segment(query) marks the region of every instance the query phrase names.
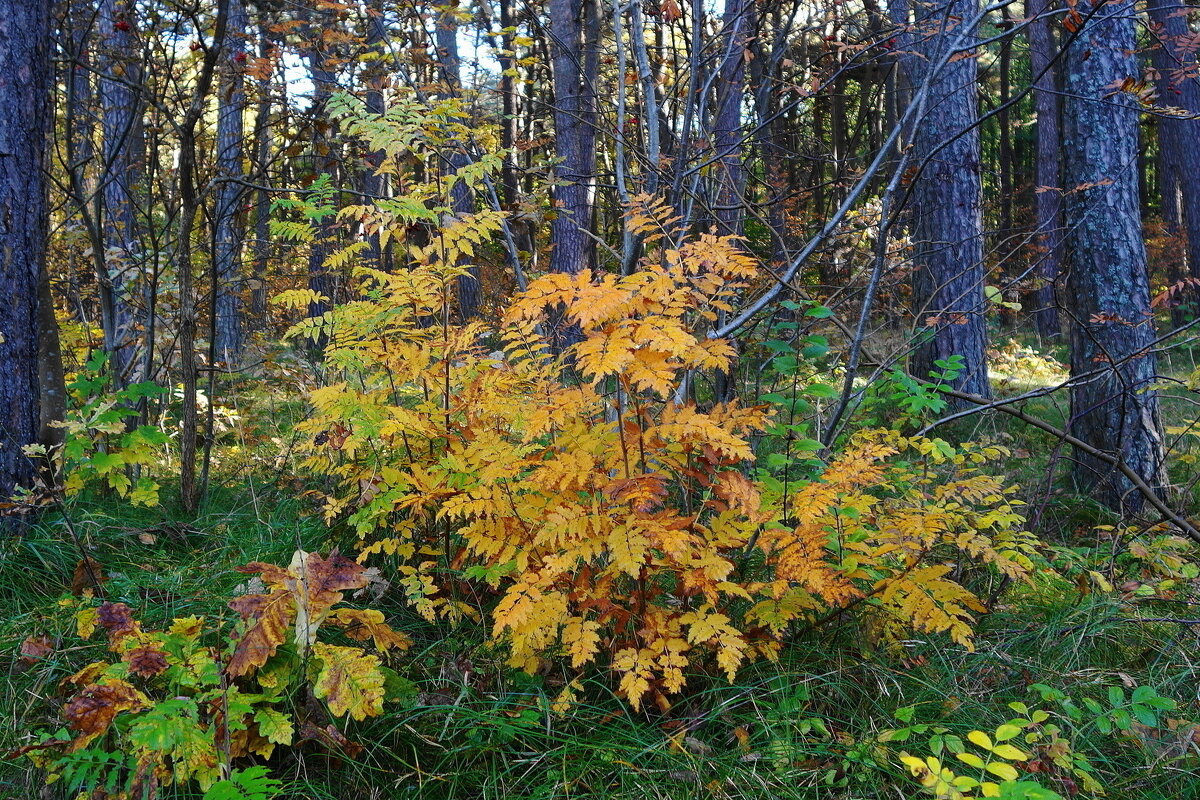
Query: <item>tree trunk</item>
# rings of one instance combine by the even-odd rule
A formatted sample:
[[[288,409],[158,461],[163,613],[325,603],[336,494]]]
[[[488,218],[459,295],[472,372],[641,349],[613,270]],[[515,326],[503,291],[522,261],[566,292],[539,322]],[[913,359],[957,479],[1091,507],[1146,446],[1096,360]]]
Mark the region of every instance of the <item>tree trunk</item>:
[[[1135,13],[1132,0],[1118,0],[1096,8],[1064,56],[1063,140],[1065,185],[1079,188],[1067,195],[1064,209],[1068,243],[1067,305],[1072,317],[1071,433],[1092,446],[1118,456],[1153,488],[1165,485],[1163,445],[1156,393],[1151,388],[1156,372],[1156,358],[1148,348],[1154,340],[1138,194],[1139,110],[1136,98],[1110,88],[1140,75],[1136,60]],[[1132,513],[1142,506],[1142,496],[1132,491],[1130,482],[1108,464],[1077,450],[1075,472],[1077,482],[1110,507]]]
[[[0,305],[0,502],[8,499],[17,489],[32,487],[35,467],[22,448],[39,440],[39,391],[38,350],[39,282],[44,270],[48,229],[47,194],[44,173],[47,135],[50,129],[50,89],[53,75],[50,58],[50,3],[46,0],[0,0],[0,107],[5,110],[0,116],[0,296],[5,300]]]
[[[199,366],[195,344],[198,321],[196,299],[192,270],[192,237],[201,199],[197,183],[198,158],[196,129],[206,107],[216,65],[224,46],[230,0],[218,0],[213,38],[208,45],[190,101],[179,128],[179,188],[180,206],[175,264],[179,299],[179,342],[182,394],[180,437],[180,488],[181,504],[186,512],[195,513],[201,498],[201,487],[196,480],[196,453],[200,438],[197,410],[197,390]],[[217,399],[209,396],[209,403]]]
[[[911,230],[914,250],[913,299],[916,329],[920,338],[910,363],[911,372],[922,380],[943,369],[935,363],[959,355],[964,365],[953,387],[975,394],[990,397],[986,358],[986,312],[982,242],[980,147],[977,127],[976,59],[968,55],[977,38],[974,30],[964,28],[978,12],[977,0],[951,0],[932,9],[925,20],[917,20],[921,32],[910,47],[916,54],[903,58],[907,84],[912,87],[914,103],[921,92],[926,93],[924,111],[913,132],[911,163],[918,169],[911,193]],[[943,64],[955,54],[969,56]]]
[[[270,213],[270,196],[267,188],[259,188],[255,192],[254,228],[252,250],[252,268],[253,278],[250,307],[252,316],[256,319],[263,319],[267,312],[267,290],[266,286],[270,247],[269,227]],[[270,180],[268,166],[271,149],[269,127],[272,105],[270,74],[264,70],[257,82],[257,105],[254,124],[253,162],[252,166],[256,183],[261,187],[269,186]],[[259,57],[265,59],[271,57],[273,49],[268,22],[264,19],[259,22]]]
[[[240,364],[243,349],[241,315],[241,256],[245,217],[240,208],[245,193],[243,168],[244,130],[243,120],[246,104],[244,85],[244,67],[246,59],[248,16],[241,0],[230,0],[229,17],[219,70],[216,170],[217,184],[215,207],[213,269],[215,281],[214,358],[231,370]]]
[[[435,40],[438,57],[447,94],[457,96],[461,94],[460,61],[457,42],[458,28],[453,6],[445,6],[436,23]],[[467,266],[467,274],[459,276],[455,282],[460,315],[464,320],[478,316],[482,299],[479,266]],[[471,158],[464,148],[466,143],[456,137],[447,142],[443,160],[450,173],[456,173],[471,164]],[[473,192],[461,181],[456,181],[450,191],[450,209],[457,217],[471,213],[474,203]]]
[[[142,260],[138,225],[139,201],[137,194],[141,185],[145,156],[145,145],[141,89],[142,67],[135,27],[135,12],[129,0],[101,0],[99,14],[100,48],[100,92],[103,111],[103,133],[102,192],[105,247],[105,268],[97,277],[101,291],[102,319],[106,346],[116,385],[122,386],[137,379],[137,316],[129,301],[130,284],[135,284]]]
[[[1051,0],[1028,0],[1027,15],[1035,17],[1029,28],[1030,67],[1033,81],[1034,106],[1036,118],[1035,215],[1039,285],[1034,294],[1034,319],[1038,334],[1044,340],[1057,339],[1061,334],[1056,287],[1062,256],[1061,131],[1061,101],[1058,92],[1058,67],[1054,62],[1055,50],[1054,19],[1049,15]]]
[[[745,87],[745,53],[754,28],[754,3],[747,0],[726,0],[722,24],[721,61],[716,94],[716,112],[713,123],[713,144],[715,151],[717,182],[715,217],[719,234],[741,236],[744,224],[743,194],[745,181],[743,159],[743,137],[741,116]]]
[[[551,224],[551,271],[574,274],[592,265],[594,247],[590,235],[595,186],[595,134],[597,118],[597,102],[595,84],[598,72],[599,11],[595,0],[548,0],[550,24],[554,101],[555,154],[560,161],[555,170],[553,201],[554,218]]]
[[[1200,121],[1194,117],[1200,113],[1200,85],[1196,74],[1197,58],[1187,18],[1179,13],[1190,7],[1168,0],[1149,0],[1148,9],[1160,46],[1153,51],[1153,64],[1158,75],[1157,82],[1158,104],[1185,109],[1193,118],[1162,116],[1156,119],[1159,149],[1157,178],[1164,220],[1173,234],[1185,233],[1185,268],[1179,271],[1185,276],[1200,280]],[[1191,303],[1193,314],[1197,313],[1196,300],[1200,293],[1194,286],[1181,294]],[[1177,316],[1177,321],[1181,323],[1185,317]]]

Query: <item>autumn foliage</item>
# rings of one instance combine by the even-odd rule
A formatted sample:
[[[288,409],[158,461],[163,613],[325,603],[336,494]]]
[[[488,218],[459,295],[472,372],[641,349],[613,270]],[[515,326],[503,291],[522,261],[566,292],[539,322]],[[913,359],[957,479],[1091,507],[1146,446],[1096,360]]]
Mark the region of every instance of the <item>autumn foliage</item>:
[[[377,578],[372,571],[336,553],[326,557],[298,550],[288,568],[256,562],[243,568],[263,590],[239,596],[228,604],[241,619],[232,632],[198,616],[175,619],[165,631],[145,631],[128,604],[68,598],[61,602],[75,612],[78,636],[86,641],[102,631],[112,657],[89,664],[61,682],[69,696],[61,712],[67,728],[20,750],[66,785],[107,785],[132,797],[156,797],[159,786],[194,781],[205,791],[229,774],[230,767],[251,757],[269,758],[277,746],[296,746],[311,740],[324,749],[354,753],[357,747],[310,703],[297,703],[306,696],[322,701],[329,715],[360,720],[383,713],[389,675],[393,676],[393,698],[397,678],[381,663],[389,650],[406,650],[409,639],[386,624],[380,611],[342,606],[347,592],[365,589]],[[316,634],[323,625],[338,629],[351,641],[370,642],[374,650],[319,641]]]
[[[985,604],[955,579],[961,559],[990,566],[1013,579],[1027,575],[1036,551],[1008,487],[978,469],[1004,452],[996,448],[952,448],[941,440],[911,439],[889,431],[862,432],[831,460],[820,480],[782,493],[747,476],[772,415],[768,407],[729,402],[696,403],[685,386],[698,375],[729,369],[734,350],[703,332],[739,289],[758,278],[751,262],[734,239],[703,235],[687,243],[653,249],[633,275],[553,274],[538,279],[506,309],[499,330],[455,322],[451,288],[462,267],[435,260],[391,274],[360,268],[365,299],[344,305],[292,332],[324,337],[326,362],[345,378],[310,392],[316,414],[301,427],[312,438],[306,467],[335,478],[340,488],[323,499],[327,518],[348,524],[361,539],[360,561],[389,556],[410,603],[427,619],[488,620],[491,636],[508,647],[510,665],[534,672],[548,659],[560,658],[578,672],[596,665],[612,671],[620,693],[637,709],[648,697],[665,709],[692,673],[713,670],[731,680],[744,662],[776,655],[782,640],[799,626],[819,624],[840,609],[854,609],[880,642],[894,641],[903,629],[942,633],[969,647],[974,617]],[[559,354],[553,344],[572,330],[578,341]],[[569,684],[557,706],[568,707],[577,684]],[[652,229],[645,213],[634,224]]]

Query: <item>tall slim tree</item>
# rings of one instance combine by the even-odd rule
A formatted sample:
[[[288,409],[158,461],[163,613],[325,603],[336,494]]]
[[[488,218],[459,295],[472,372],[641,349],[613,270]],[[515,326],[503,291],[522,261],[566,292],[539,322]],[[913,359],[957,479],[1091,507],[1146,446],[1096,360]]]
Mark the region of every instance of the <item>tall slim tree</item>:
[[[1150,347],[1155,336],[1151,314],[1138,189],[1139,105],[1135,96],[1112,89],[1128,79],[1138,80],[1133,0],[1115,0],[1088,10],[1085,23],[1065,53],[1063,118],[1064,180],[1073,190],[1066,195],[1064,217],[1068,234],[1067,308],[1071,316],[1071,431],[1090,446],[1118,457],[1151,488],[1164,486],[1163,449],[1157,396],[1151,387],[1156,375],[1156,358]],[[1077,481],[1110,507],[1136,511],[1144,500],[1127,477],[1087,452],[1077,451],[1075,473]]]
[[[984,396],[990,395],[986,356],[986,310],[982,232],[980,143],[977,127],[977,66],[971,51],[978,39],[971,25],[979,11],[978,0],[947,0],[930,7],[920,6],[909,54],[902,59],[906,85],[912,87],[911,101],[925,104],[913,131],[910,163],[916,172],[910,198],[914,269],[912,284],[916,329],[921,339],[912,356],[910,369],[919,379],[941,369],[934,362],[961,355],[965,367],[954,385],[961,390]]]
[[[446,93],[451,96],[462,96],[461,63],[458,46],[457,6],[447,4],[438,11],[435,27],[435,45]],[[472,318],[479,314],[482,299],[479,266],[472,265],[467,268],[467,273],[458,277],[456,281],[456,293],[462,318]],[[460,137],[452,137],[443,152],[441,165],[445,173],[454,175],[472,162],[465,148],[467,143]],[[455,181],[450,192],[450,207],[453,214],[458,215],[468,214],[473,210],[474,202],[471,191],[463,181]]]
[[[1029,27],[1030,68],[1033,82],[1033,100],[1036,119],[1035,194],[1035,215],[1039,285],[1034,294],[1034,320],[1038,334],[1044,340],[1061,336],[1056,287],[1062,255],[1061,182],[1061,102],[1058,90],[1058,66],[1055,62],[1055,28],[1051,14],[1052,0],[1027,0],[1027,16],[1032,17]]]
[[[1200,278],[1200,123],[1200,79],[1197,75],[1197,60],[1194,41],[1185,13],[1189,6],[1167,0],[1149,0],[1148,9],[1159,43],[1153,54],[1153,65],[1157,74],[1156,86],[1159,104],[1183,109],[1192,116],[1162,116],[1157,119],[1158,143],[1158,184],[1163,218],[1170,232],[1183,235],[1185,263],[1174,278]],[[1193,287],[1182,295],[1194,302],[1200,293]],[[1182,315],[1177,315],[1177,321],[1183,322]]]
[[[215,359],[233,368],[240,364],[243,345],[241,313],[241,257],[244,234],[244,217],[240,209],[245,192],[243,181],[244,121],[246,98],[244,83],[244,69],[247,57],[249,19],[241,0],[230,0],[229,15],[219,68],[217,137],[216,142],[216,175],[218,183],[215,194],[213,272],[215,287],[214,339],[213,344]]]
[[[557,272],[576,273],[590,266],[594,248],[590,234],[595,185],[597,103],[596,86],[599,64],[599,32],[600,16],[596,0],[549,0],[548,7],[554,99],[554,147],[559,163],[555,170],[556,185],[553,190],[554,217],[551,226],[551,268]]]
[[[743,158],[742,106],[745,93],[745,75],[746,51],[753,34],[755,4],[750,0],[726,0],[722,22],[721,61],[719,79],[716,83],[716,111],[713,121],[713,141],[717,170],[717,183],[715,216],[719,232],[725,235],[741,235],[744,222],[743,193],[745,181]]]
[[[0,5],[0,107],[5,110],[0,116],[0,296],[5,300],[0,305],[0,499],[7,499],[19,487],[30,487],[34,474],[33,465],[22,448],[37,441],[39,430],[38,316],[39,312],[39,281],[44,268],[48,222],[47,195],[44,172],[47,134],[50,129],[50,4],[48,0],[1,0]]]
[[[103,150],[101,181],[102,213],[105,247],[104,265],[98,278],[105,343],[118,384],[123,384],[136,378],[137,315],[128,294],[135,285],[142,257],[139,234],[140,190],[146,153],[142,87],[142,59],[139,47],[135,9],[131,0],[101,0],[99,6],[100,99],[102,104]]]

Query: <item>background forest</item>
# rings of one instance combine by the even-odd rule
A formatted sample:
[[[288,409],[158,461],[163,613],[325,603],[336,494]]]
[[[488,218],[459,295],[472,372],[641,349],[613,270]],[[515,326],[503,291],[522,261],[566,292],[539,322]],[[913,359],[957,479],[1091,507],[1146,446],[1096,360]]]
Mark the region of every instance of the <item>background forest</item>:
[[[0,667],[0,797],[78,800],[334,798],[1200,798],[1200,618],[1197,315],[1200,311],[1200,8],[1158,0],[888,0],[361,0],[0,0]]]

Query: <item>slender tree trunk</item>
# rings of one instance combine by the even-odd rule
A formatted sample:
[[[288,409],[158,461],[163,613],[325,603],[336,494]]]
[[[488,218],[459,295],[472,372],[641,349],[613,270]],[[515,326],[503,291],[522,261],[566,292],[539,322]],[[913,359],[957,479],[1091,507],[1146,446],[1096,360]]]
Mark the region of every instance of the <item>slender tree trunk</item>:
[[[745,181],[743,158],[742,106],[745,93],[745,76],[746,50],[754,28],[754,4],[752,0],[726,0],[722,24],[723,36],[721,44],[722,58],[716,91],[716,111],[713,122],[713,139],[717,172],[716,210],[715,216],[719,234],[738,236],[742,234],[744,222],[743,196]]]
[[[66,391],[58,325],[48,272],[43,265],[38,283],[38,363],[40,406],[40,414],[38,442],[49,450],[59,447],[64,443],[64,428],[55,424],[64,421],[66,408]],[[47,475],[51,480],[55,477]]]
[[[252,316],[256,319],[261,319],[267,314],[267,275],[270,251],[269,225],[270,217],[270,194],[266,188],[258,188],[255,192],[254,227],[252,250],[252,270],[253,278],[250,307]],[[261,187],[266,187],[271,182],[268,168],[271,149],[271,133],[269,128],[272,106],[272,81],[270,73],[264,69],[257,82],[257,105],[254,124],[253,167],[256,182]],[[267,22],[263,19],[259,25],[259,58],[269,59],[274,51]]]
[[[245,96],[244,83],[244,66],[247,60],[247,44],[248,16],[241,0],[230,0],[229,18],[219,71],[216,161],[215,237],[213,259],[213,270],[215,281],[214,358],[232,370],[241,363],[243,344],[241,313],[241,259],[245,217],[240,208],[245,193],[243,165]]]
[[[595,87],[599,64],[598,57],[599,11],[595,0],[547,0],[550,25],[554,99],[555,154],[559,160],[555,173],[556,186],[552,189],[554,218],[551,225],[551,269],[556,272],[576,273],[592,265],[594,247],[590,235],[595,186],[595,167],[597,102]]]
[[[1053,60],[1056,53],[1053,18],[1048,15],[1053,0],[1027,0],[1027,14],[1034,18],[1029,27],[1030,68],[1033,80],[1033,97],[1036,120],[1035,211],[1039,286],[1034,293],[1034,320],[1038,334],[1044,340],[1055,339],[1061,335],[1056,288],[1062,256],[1063,229],[1062,225],[1061,126],[1060,122],[1061,102],[1058,92],[1058,67]]]
[[[990,397],[986,357],[986,311],[982,238],[980,145],[977,127],[976,58],[964,57],[942,64],[952,53],[969,54],[977,36],[965,27],[978,12],[977,0],[950,0],[930,9],[910,47],[917,54],[903,58],[907,81],[915,93],[926,92],[925,109],[913,132],[912,162],[918,169],[911,195],[911,228],[914,252],[913,301],[916,328],[921,338],[910,361],[911,372],[921,380],[942,369],[936,362],[960,355],[964,367],[954,384],[957,389]]]
[[[1065,54],[1063,123],[1065,185],[1079,187],[1067,195],[1064,209],[1068,240],[1067,306],[1072,317],[1071,433],[1094,447],[1119,457],[1154,488],[1165,485],[1164,454],[1156,391],[1151,388],[1156,374],[1156,357],[1149,348],[1154,338],[1138,195],[1139,111],[1136,99],[1110,88],[1128,79],[1138,80],[1133,0],[1115,0],[1090,11],[1091,16]],[[1077,482],[1110,507],[1131,512],[1141,507],[1142,499],[1124,476],[1102,461],[1077,450],[1075,472]]]
[[[1018,290],[1010,284],[1015,280],[1014,249],[1013,244],[1018,238],[1014,225],[1014,157],[1011,127],[1012,110],[1009,106],[1011,95],[1012,49],[1013,39],[1010,35],[1001,41],[998,62],[998,110],[996,117],[999,136],[998,149],[999,229],[994,239],[999,263],[998,276],[1005,301],[1015,302],[1019,298]],[[1003,304],[998,310],[1001,326],[1007,329],[1014,328],[1018,321],[1016,310]],[[1006,6],[1001,9],[1003,29],[1010,30],[1013,24],[1010,9]]]
[[[213,37],[207,47],[191,100],[179,125],[179,183],[180,211],[175,263],[179,300],[179,342],[182,394],[180,442],[180,493],[182,507],[189,513],[194,513],[199,506],[201,491],[196,479],[196,455],[200,437],[197,410],[197,395],[199,368],[196,340],[198,317],[192,266],[193,233],[201,199],[197,182],[198,157],[196,128],[203,114],[212,87],[213,75],[224,45],[231,0],[218,0]]]
[[[135,13],[130,0],[101,0],[99,18],[100,48],[100,93],[103,110],[103,170],[101,174],[106,265],[97,279],[100,287],[105,340],[117,386],[136,380],[137,316],[129,301],[142,262],[138,221],[139,199],[137,194],[142,183],[145,155],[143,100],[141,96],[142,68],[135,26]]]
[[[325,174],[332,175],[336,167],[331,139],[327,134],[328,122],[325,118],[325,108],[336,86],[336,76],[327,63],[328,55],[324,49],[323,40],[316,31],[330,22],[330,14],[321,11],[318,15],[318,25],[316,29],[311,25],[306,26],[309,44],[306,55],[310,75],[313,85],[312,101],[309,113],[312,130],[312,167],[314,180]],[[308,283],[311,290],[336,302],[334,281],[324,263],[331,250],[333,234],[332,217],[327,215],[320,223],[316,240],[311,244],[308,262]],[[326,302],[315,302],[310,304],[308,311],[310,317],[320,317],[330,309]],[[325,342],[318,342],[317,346],[323,349]]]
[[[1190,113],[1191,117],[1160,116],[1156,120],[1159,150],[1157,179],[1164,220],[1172,233],[1185,235],[1185,266],[1180,275],[1200,280],[1200,121],[1195,116],[1200,113],[1200,81],[1197,76],[1197,58],[1187,17],[1182,14],[1189,6],[1167,0],[1149,0],[1148,9],[1160,45],[1153,52],[1153,64],[1158,75],[1156,83],[1159,104],[1180,108]],[[1191,302],[1193,314],[1198,312],[1196,299],[1200,294],[1196,287],[1190,287],[1182,296]],[[1176,315],[1177,322],[1183,322],[1183,315]]]
[[[445,6],[436,23],[435,40],[443,81],[450,95],[461,95],[461,64],[457,44],[458,29],[454,6]],[[479,267],[472,265],[467,267],[467,274],[459,276],[456,281],[456,291],[461,318],[466,319],[478,316],[482,300]],[[471,164],[471,158],[464,148],[466,143],[454,137],[447,144],[447,149],[443,156],[444,163],[451,173],[456,173]],[[474,209],[473,192],[461,181],[455,181],[450,192],[450,210],[457,216],[468,214]]]

